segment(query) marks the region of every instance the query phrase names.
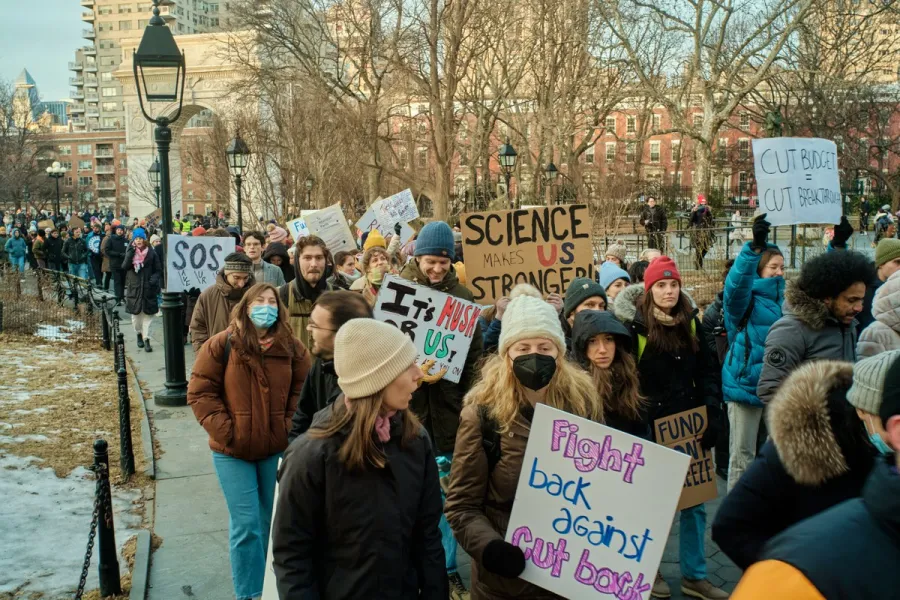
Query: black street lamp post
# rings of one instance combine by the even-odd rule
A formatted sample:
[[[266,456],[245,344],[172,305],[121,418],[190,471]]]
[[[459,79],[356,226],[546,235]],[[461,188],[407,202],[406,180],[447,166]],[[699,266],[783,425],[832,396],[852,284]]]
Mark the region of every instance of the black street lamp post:
[[[515,168],[517,157],[517,153],[510,143],[509,137],[507,137],[505,143],[501,145],[498,151],[498,158],[500,165],[503,170],[506,184],[506,191],[508,203],[512,204],[511,183],[512,172]]]
[[[306,210],[311,210],[311,192],[314,186],[314,178],[310,175],[305,179],[306,195]]]
[[[160,209],[160,168],[158,158],[155,158],[151,166],[148,170],[148,176],[155,193],[156,207]]]
[[[172,232],[172,208],[169,165],[169,152],[172,139],[170,124],[176,122],[181,115],[186,68],[184,55],[178,48],[171,31],[160,16],[159,4],[161,0],[153,0],[153,15],[144,31],[139,47],[133,54],[133,68],[140,108],[145,118],[156,126],[154,138],[158,151],[160,201],[162,216],[163,246],[168,249],[167,239]],[[182,304],[180,292],[168,291],[168,284],[162,294],[165,366],[166,376],[165,389],[155,394],[155,400],[159,405],[174,406],[186,405],[185,359],[182,326]],[[173,117],[162,116],[152,117],[144,107],[145,100],[148,104],[155,102],[178,105]],[[163,272],[164,282],[166,268]]]
[[[59,161],[54,161],[51,166],[46,167],[46,172],[48,176],[55,180],[56,186],[56,196],[55,213],[58,218],[60,214],[60,199],[59,180],[65,175],[66,171],[61,165]]]
[[[553,186],[559,174],[558,169],[552,161],[547,164],[544,170],[543,174],[545,183],[548,189],[548,193],[552,195]],[[550,199],[548,196],[548,204],[550,203]],[[555,200],[553,203],[556,204]]]
[[[243,234],[242,219],[242,197],[241,192],[243,171],[247,166],[248,160],[251,153],[247,145],[240,136],[238,131],[235,138],[230,142],[225,151],[229,168],[235,180],[237,207],[237,227],[241,234]]]

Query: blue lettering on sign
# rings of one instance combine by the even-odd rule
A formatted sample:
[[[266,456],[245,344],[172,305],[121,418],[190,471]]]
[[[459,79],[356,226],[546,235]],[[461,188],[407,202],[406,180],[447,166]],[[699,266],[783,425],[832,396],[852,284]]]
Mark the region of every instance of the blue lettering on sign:
[[[529,479],[529,486],[535,489],[544,489],[550,495],[556,497],[561,496],[576,507],[580,501],[589,512],[591,507],[583,491],[592,484],[585,481],[580,475],[577,480],[564,481],[560,475],[552,473],[545,473],[538,468],[538,459],[534,458]]]
[[[606,516],[606,523],[596,520],[591,520],[589,516],[580,515],[573,517],[572,513],[565,506],[561,510],[562,515],[554,520],[552,524],[555,531],[561,535],[568,535],[570,532],[585,539],[588,543],[594,546],[605,546],[612,549],[618,547],[617,552],[625,558],[634,560],[640,564],[648,542],[653,540],[647,527],[642,535],[634,534],[629,534],[613,525],[614,518],[610,515]]]

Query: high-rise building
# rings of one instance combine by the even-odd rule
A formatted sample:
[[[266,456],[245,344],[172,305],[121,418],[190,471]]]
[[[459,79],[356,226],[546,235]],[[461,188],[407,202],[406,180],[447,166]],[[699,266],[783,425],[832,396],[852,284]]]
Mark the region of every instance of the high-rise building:
[[[121,86],[113,76],[123,59],[121,45],[123,39],[140,37],[152,14],[148,8],[148,3],[135,0],[78,0],[83,8],[82,20],[89,26],[83,30],[83,36],[89,43],[76,51],[75,61],[68,63],[73,75],[68,82],[73,86],[71,116],[74,131],[120,130],[125,128],[124,98]],[[201,0],[162,0],[160,8],[161,16],[176,35],[202,33],[219,30],[225,27],[228,4]]]
[[[14,82],[14,96],[13,100],[14,120],[17,126],[25,125],[32,127],[50,128],[55,125],[66,125],[67,113],[68,101],[53,101],[45,102],[41,100],[37,85],[35,81],[27,69],[23,69]]]

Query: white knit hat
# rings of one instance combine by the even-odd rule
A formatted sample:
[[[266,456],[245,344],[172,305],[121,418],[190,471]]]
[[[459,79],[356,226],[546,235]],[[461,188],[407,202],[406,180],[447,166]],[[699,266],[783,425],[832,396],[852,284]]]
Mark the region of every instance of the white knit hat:
[[[885,379],[889,368],[900,356],[900,350],[882,352],[874,356],[861,360],[854,365],[853,374],[853,383],[847,394],[847,401],[856,408],[875,415],[879,414],[885,387]]]
[[[508,349],[517,341],[530,338],[545,338],[554,342],[558,347],[561,354],[566,354],[566,342],[558,314],[554,307],[542,299],[539,291],[527,284],[518,284],[511,292],[509,296],[511,300],[503,315],[498,351],[501,356],[507,353]]]
[[[358,399],[368,397],[381,391],[415,362],[418,353],[410,339],[397,328],[389,324],[366,318],[357,318],[349,321],[340,328],[335,339],[334,366],[340,388],[349,399]]]

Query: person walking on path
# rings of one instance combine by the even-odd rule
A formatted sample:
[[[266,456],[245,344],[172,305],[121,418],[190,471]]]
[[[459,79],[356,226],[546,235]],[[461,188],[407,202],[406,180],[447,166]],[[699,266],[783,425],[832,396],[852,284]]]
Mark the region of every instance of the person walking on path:
[[[647,232],[648,238],[648,247],[654,249],[658,249],[664,252],[666,248],[666,240],[665,240],[668,223],[666,212],[664,207],[658,206],[656,200],[652,196],[647,199],[647,204],[643,209],[641,215],[641,221]]]
[[[334,364],[343,396],[316,414],[310,431],[290,444],[277,477],[280,485],[272,539],[275,574],[279,597],[332,600],[388,598],[402,600],[447,600],[449,592],[439,523],[442,517],[440,488],[434,452],[429,436],[409,407],[412,395],[423,378],[412,342],[397,327],[370,319],[352,319],[338,330],[334,343]]]
[[[652,432],[654,421],[682,412],[706,406],[708,427],[699,443],[705,450],[715,447],[721,425],[721,406],[718,365],[698,318],[698,311],[681,288],[681,278],[673,259],[664,256],[652,262],[645,273],[644,294],[635,299],[632,307],[620,310],[617,302],[616,315],[634,315],[633,320],[627,323],[632,334],[632,351],[637,362],[642,395],[647,398],[647,419]],[[705,600],[727,599],[728,594],[708,581],[705,553],[706,508],[703,503],[680,511],[679,556],[682,576],[681,591],[687,595]],[[671,596],[669,585],[658,575],[653,587],[653,596],[664,598]]]
[[[332,403],[341,394],[334,366],[334,348],[336,334],[348,321],[358,318],[373,318],[372,309],[359,294],[343,290],[323,293],[316,302],[309,320],[308,329],[314,345],[309,349],[314,358],[310,372],[304,384],[293,420],[289,441],[293,440],[308,430],[315,414]]]
[[[158,312],[158,295],[161,289],[163,271],[159,257],[149,245],[143,231],[137,231],[126,252],[123,264],[125,276],[125,309],[132,317],[132,324],[137,336],[137,346],[148,352],[152,351],[150,340],[150,328],[153,318]]]
[[[199,351],[202,345],[209,339],[227,328],[231,322],[233,309],[241,301],[248,289],[256,283],[252,274],[252,263],[250,258],[244,254],[235,252],[226,256],[222,270],[218,273],[214,284],[200,293],[193,308],[190,326],[191,341],[195,352]]]
[[[9,256],[5,247],[7,242],[12,236],[7,234],[7,229],[5,225],[0,225],[0,272],[6,270],[7,264],[10,264]]]
[[[689,226],[693,231],[691,237],[695,252],[695,267],[698,271],[703,269],[705,256],[715,243],[715,234],[712,230],[714,220],[712,212],[707,203],[706,199],[703,195],[699,194],[697,200],[691,211],[689,221]]]
[[[722,393],[727,406],[730,436],[728,475],[728,490],[732,489],[756,455],[758,434],[763,415],[763,404],[757,395],[757,387],[763,364],[765,341],[771,326],[782,317],[782,304],[784,300],[784,258],[778,247],[767,243],[770,225],[761,214],[753,223],[753,241],[745,244],[726,277],[723,299],[723,313],[728,340],[728,349],[722,368]]]
[[[255,281],[270,283],[277,287],[285,284],[285,280],[280,268],[263,260],[263,251],[266,241],[265,236],[259,232],[252,231],[245,234],[243,238],[243,249],[245,254],[252,262],[252,273]]]
[[[597,388],[602,403],[605,424],[618,430],[645,439],[651,439],[651,431],[645,415],[645,400],[641,395],[637,367],[631,352],[632,337],[629,331],[611,312],[588,310],[576,315],[572,339],[573,359],[591,375]]]
[[[806,262],[798,277],[787,283],[782,317],[772,325],[766,338],[762,368],[757,387],[757,397],[765,404],[769,402],[781,384],[795,368],[809,360],[830,359],[856,362],[856,317],[862,310],[867,283],[875,276],[874,265],[862,254],[850,250],[822,254]]]
[[[867,198],[864,196],[860,199],[859,208],[859,224],[862,232],[867,233],[870,213],[871,215],[871,205]]]
[[[12,235],[5,243],[5,251],[14,270],[24,274],[25,268],[25,262],[27,247],[24,239],[19,228],[13,228]]]
[[[119,224],[115,226],[113,234],[109,236],[109,240],[106,246],[106,252],[105,256],[108,258],[112,277],[115,299],[120,302],[124,299],[125,279],[125,271],[124,260],[128,247],[128,243],[124,237],[125,227]]]
[[[471,557],[471,597],[476,600],[512,599],[549,600],[561,597],[518,578],[525,568],[526,560],[522,549],[505,541],[518,481],[523,474],[523,463],[535,406],[540,403],[602,424],[604,414],[597,388],[590,376],[566,358],[566,343],[558,313],[534,287],[520,283],[510,293],[511,302],[506,310],[497,353],[485,362],[480,379],[466,396],[460,420],[448,486],[445,513],[462,547]]]
[[[869,432],[880,453],[859,497],[842,503],[801,522],[781,533],[767,544],[758,562],[745,573],[731,597],[735,600],[816,600],[846,598],[862,599],[894,597],[900,586],[900,490],[900,356],[893,352],[892,361],[885,374],[878,410]]]
[[[35,259],[38,268],[43,269],[47,269],[46,250],[45,246],[46,242],[46,239],[49,235],[49,231],[39,230],[35,236],[32,246],[32,253]]]
[[[102,243],[105,236],[101,229],[101,225],[99,221],[94,221],[91,226],[92,230],[88,235],[86,241],[89,252],[90,268],[91,275],[95,281],[98,288],[103,286],[103,273],[102,269],[103,261],[103,256],[101,252]]]
[[[287,319],[287,314],[274,286],[260,282],[250,288],[235,308],[229,327],[211,338],[197,353],[188,387],[188,402],[196,418],[208,434],[215,469],[229,512],[229,551],[234,589],[237,600],[252,600],[262,595],[278,461],[288,444],[287,438],[298,395],[310,368],[309,352],[294,336]]]
[[[770,539],[797,523],[850,498],[857,497],[874,463],[875,451],[869,440],[865,423],[857,414],[852,399],[862,390],[880,394],[885,372],[878,378],[863,360],[854,367],[850,362],[822,360],[805,363],[788,377],[767,408],[770,437],[762,447],[759,455],[721,503],[712,527],[712,537],[722,551],[741,569],[746,569],[758,560],[765,545]]]
[[[443,373],[427,374],[421,387],[414,393],[411,408],[424,425],[435,445],[438,463],[444,475],[450,471],[462,406],[462,400],[471,387],[477,374],[477,364],[482,355],[482,334],[480,326],[476,325],[458,384],[443,379]],[[440,221],[427,223],[419,232],[413,259],[406,264],[400,276],[408,280],[471,302],[474,298],[472,292],[461,284],[452,265],[455,243],[452,230],[448,224]],[[457,571],[456,554],[456,542],[449,524],[443,517],[441,523],[447,571],[454,600],[467,598],[468,594]]]
[[[50,232],[49,236],[45,240],[44,250],[46,257],[48,269],[56,271],[62,271],[62,252],[63,242],[59,230],[54,228]]]
[[[318,236],[305,236],[297,240],[293,263],[295,274],[294,280],[281,286],[279,290],[280,297],[288,310],[289,320],[294,333],[306,347],[312,346],[312,340],[307,328],[314,304],[321,294],[333,289],[327,281],[326,270],[327,244]]]
[[[71,230],[69,238],[64,241],[63,248],[63,258],[68,264],[68,270],[69,274],[86,280],[90,278],[88,270],[89,251],[87,245],[80,228],[76,227]]]

